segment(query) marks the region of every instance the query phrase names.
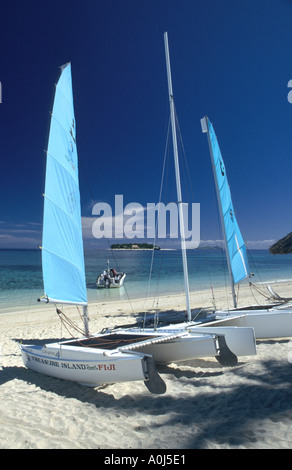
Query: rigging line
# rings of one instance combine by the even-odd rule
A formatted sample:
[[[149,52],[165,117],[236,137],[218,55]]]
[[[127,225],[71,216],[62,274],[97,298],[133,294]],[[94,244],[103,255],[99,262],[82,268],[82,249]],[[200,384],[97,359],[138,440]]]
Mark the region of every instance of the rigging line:
[[[246,250],[248,257],[248,259],[252,260],[251,261],[252,266],[253,264],[254,271],[255,271],[257,276],[258,276],[260,282],[262,282],[262,279],[260,274],[257,268],[257,266],[255,262],[252,253],[251,255],[251,250],[248,249],[246,245],[244,246],[246,246]]]
[[[228,249],[224,244],[224,240],[223,242],[223,249],[220,250],[221,266],[222,266],[224,283],[225,287],[225,291],[227,300],[227,305],[229,309],[229,298],[227,286],[226,271],[226,250]],[[213,197],[215,201],[216,212],[217,218],[217,223],[218,235],[220,242],[224,239],[223,234],[223,228],[221,222],[219,210],[218,200],[216,192],[215,184],[213,184]]]
[[[156,282],[156,288],[154,296],[157,297],[158,295],[159,283],[163,260],[161,256],[160,260],[159,277],[157,284]],[[182,152],[185,158],[185,153],[182,142],[181,133],[180,135],[180,139],[178,139],[178,143],[182,146],[183,150],[183,152]],[[156,322],[158,323],[159,312],[157,311],[155,315],[156,315]],[[180,279],[182,290],[183,291],[184,291],[182,278]],[[168,175],[169,166],[168,164],[167,167],[167,173]],[[166,243],[166,238],[164,241],[164,247]],[[175,111],[175,116],[177,121],[177,116]],[[166,196],[166,200],[168,200],[167,194]],[[169,164],[169,162],[167,159],[167,163]],[[169,140],[168,142],[168,147],[169,145]],[[169,151],[169,146],[168,148],[168,153]],[[192,187],[191,183],[190,186]],[[189,181],[191,181],[190,178]],[[168,177],[167,180],[168,182]],[[154,300],[155,302],[155,297]]]
[[[177,141],[179,148],[179,153],[183,158],[180,157],[179,162],[180,160],[180,173],[182,174],[181,178],[185,183],[181,185],[184,189],[186,193],[189,187],[191,190],[191,196],[193,196],[193,190],[190,177],[190,173],[188,167],[185,150],[183,142],[182,134],[180,128],[177,111],[176,110],[175,104],[173,101],[174,108],[175,122],[176,126]],[[179,277],[180,281],[179,282],[181,287],[180,288],[181,292],[185,292],[184,278]],[[182,200],[177,203],[183,203],[184,197],[182,194]],[[179,232],[181,235],[181,228],[179,224]],[[189,278],[189,273],[188,276]]]
[[[95,199],[94,200],[93,194],[85,168],[83,165],[82,159],[79,165],[79,169],[81,169],[81,173],[85,180],[86,185],[91,199],[92,204],[93,203]],[[109,241],[109,238],[105,237],[106,241],[111,252],[112,258],[113,256],[115,266],[117,270],[117,271],[121,271],[117,260],[113,250]],[[128,292],[126,285],[124,284],[123,286],[125,291],[128,302],[129,302],[132,313],[135,313],[135,311]]]
[[[181,158],[181,162],[185,164],[183,165],[182,166],[183,174],[185,182],[186,182],[185,187],[189,188],[191,193],[191,198],[193,202],[195,199],[193,186],[191,177],[189,169],[188,161],[186,156],[186,152],[184,146],[182,135],[180,127],[177,113],[175,108],[176,130],[177,128],[178,140],[181,147],[181,153],[183,157],[183,161]]]
[[[262,282],[262,278],[258,269],[257,266],[256,261],[255,263],[252,253],[251,255],[251,250],[248,249],[246,244],[245,243],[248,260],[252,262],[250,262],[250,266],[253,266],[253,269],[256,273],[257,278],[258,276],[259,282]],[[258,305],[261,305],[261,302],[255,297],[253,288],[259,293],[265,297],[265,295],[265,294],[258,289],[256,287],[252,282],[249,282],[250,291],[255,301]],[[252,274],[251,272],[249,276],[250,277],[254,276],[253,272]],[[268,298],[268,296],[266,296],[267,300]]]
[[[163,259],[161,256],[160,260],[159,271],[159,278],[157,283],[156,284],[155,297],[158,297],[158,293],[160,277],[162,266]],[[180,153],[183,153],[184,159],[185,157],[185,153],[182,141],[181,133],[179,138],[178,140],[178,144],[183,148],[181,149],[180,147]],[[169,161],[169,148],[168,146],[167,174],[166,181],[168,182]],[[184,283],[182,278],[180,278],[181,291],[184,292]],[[156,315],[156,320],[158,324],[159,313],[157,310]],[[166,191],[165,194],[166,201],[169,201],[169,198]],[[177,119],[176,110],[175,112],[175,117],[177,121]],[[166,238],[164,241],[164,247],[166,244]],[[184,177],[185,175],[185,168],[183,166],[184,173]],[[170,142],[168,142],[168,145],[170,145]],[[191,182],[190,178],[188,182]],[[192,189],[192,185],[190,184],[190,185]],[[179,128],[179,125],[176,127]],[[189,171],[188,174],[190,175]],[[178,120],[177,123],[178,125]]]
[[[214,290],[214,286],[212,282],[212,276],[209,265],[210,264],[206,263],[206,268],[208,276],[210,288],[211,289],[212,301],[211,301],[213,305],[214,309],[215,311],[216,309],[216,302]]]
[[[268,301],[268,296],[266,296],[261,292],[256,289],[254,285],[251,284],[253,283],[249,283],[250,291],[253,297],[255,302],[260,306],[261,305],[257,298],[256,297],[254,293],[254,291],[252,287],[254,287],[255,290],[260,294],[264,296]]]
[[[177,113],[175,108],[176,127],[178,136],[178,141],[180,146],[182,158],[181,159],[182,176],[185,183],[183,186],[185,189],[187,193],[187,198],[185,199],[189,200],[190,199],[193,203],[195,200],[195,194],[190,171],[189,167],[188,160],[186,153],[182,136],[182,133],[180,127]],[[210,278],[210,274],[209,277],[209,283],[211,284]],[[208,272],[209,275],[209,269],[207,266]],[[213,298],[214,300],[214,295],[212,291]]]
[[[83,165],[82,159],[79,165],[79,169],[81,169],[81,173],[85,180],[86,185],[91,199],[92,204],[93,203],[95,199],[94,200],[93,194],[85,168]],[[116,266],[117,271],[121,271],[120,267],[119,266],[115,254],[114,256],[114,251],[111,247],[111,245],[108,238],[106,237],[105,237],[112,256],[114,260],[115,268]],[[125,284],[123,285],[129,304],[130,302],[130,306],[132,313],[135,313],[134,308],[129,295],[126,285]]]
[[[69,329],[70,326],[72,328],[80,334],[85,335],[85,332],[74,323],[67,315],[56,306],[56,311],[60,319],[62,326],[63,324],[65,328],[72,338],[75,338]]]
[[[166,169],[166,174],[165,178],[166,184],[164,189],[164,193],[165,201],[169,202],[168,190],[169,188],[169,174],[170,152],[171,143],[170,138],[170,132],[169,134],[167,144],[168,144],[167,148]],[[162,267],[165,260],[164,256],[161,255],[160,258],[159,268],[157,272],[158,272],[158,279],[156,285],[156,287],[153,300],[153,307],[154,305],[156,300],[156,306],[158,309],[159,295],[160,283],[161,277]],[[159,313],[160,312],[156,311],[155,318],[157,325],[159,321]],[[166,246],[167,238],[165,237],[164,236],[163,245],[163,250]]]
[[[92,203],[95,201],[89,180],[83,164],[83,163],[82,159],[79,163],[79,170],[81,170],[80,174],[81,173],[85,180],[85,181],[90,198]],[[115,266],[117,270],[117,271],[121,271],[116,257],[109,241],[109,238],[105,237],[106,241],[111,252],[112,258],[113,256]],[[126,295],[127,299],[130,304],[130,306],[132,313],[135,313],[134,308],[129,295],[126,285],[125,284],[123,285]]]
[[[124,282],[123,286],[126,294],[127,299],[130,304],[130,306],[132,313],[135,313],[135,309],[134,308],[130,297],[126,286]],[[112,257],[113,257],[116,268],[118,271],[122,271],[121,270],[119,266],[116,258],[114,254],[114,250],[112,249],[110,243],[109,245],[109,240],[107,239],[108,244],[111,251]]]
[[[164,154],[162,173],[160,186],[159,199],[158,212],[157,217],[155,221],[155,234],[153,242],[154,247],[156,246],[156,242],[158,237],[157,229],[158,227],[159,213],[162,196],[163,187],[165,174],[165,170],[168,152],[169,152],[169,146],[170,124],[170,118],[169,120],[167,132],[166,142]],[[150,270],[147,290],[146,297],[144,301],[144,310],[145,308],[145,304],[148,299],[150,291],[150,287],[152,278],[153,265],[154,261],[154,257],[155,249],[153,248],[151,259]],[[144,311],[144,317],[143,326],[145,326],[146,318],[146,311]]]
[[[113,256],[115,266],[117,270],[117,271],[121,271],[121,270],[118,264],[116,257],[114,253],[114,249],[112,249],[111,245],[108,238],[106,238],[107,243],[109,248],[111,252],[112,258]],[[135,311],[130,297],[126,286],[124,283],[123,285],[126,295],[127,299],[130,305],[131,310],[134,315]]]
[[[176,127],[178,135],[178,140],[180,147],[182,157],[181,160],[182,177],[184,182],[183,186],[185,190],[185,200],[189,201],[189,200],[193,203],[195,200],[195,194],[190,171],[189,167],[188,160],[186,153],[182,136],[182,134],[179,123],[178,116],[175,109]],[[199,270],[196,271],[199,272]]]
[[[114,251],[111,246],[109,242],[109,240],[107,237],[107,242],[111,252],[112,257],[113,257],[116,268],[118,271],[122,271],[121,270],[118,264],[116,257],[114,253]],[[126,286],[127,285],[123,284],[124,289],[126,294],[126,296],[130,305],[131,310],[134,315],[135,311],[130,297]]]
[[[229,310],[229,304],[230,304],[227,285],[226,270],[226,250],[228,249],[225,245],[223,250],[220,250],[221,254],[221,260],[223,271],[223,277],[225,286],[225,290],[227,301],[227,307]],[[213,192],[215,200],[215,203],[217,218],[218,229],[220,240],[224,240],[223,233],[223,229],[221,223],[219,209],[217,197],[216,192],[215,185],[213,185]]]
[[[160,255],[160,260],[158,272],[158,278],[156,284],[155,291],[153,297],[153,307],[151,308],[156,308],[156,311],[154,317],[155,324],[158,325],[159,319],[159,313],[157,309],[158,309],[159,300],[159,296],[158,292],[160,287],[160,282],[161,276],[162,266],[164,259],[164,257],[161,252]],[[163,248],[165,247],[166,243],[166,237],[163,242]],[[156,302],[156,307],[155,305]]]
[[[182,165],[181,164],[183,179],[185,183],[183,186],[187,191],[186,198],[192,202],[196,201],[195,200],[195,193],[190,171],[187,157],[184,145],[181,131],[177,114],[175,109],[176,126],[178,134],[178,139],[181,149],[181,154],[183,158],[181,159]],[[207,266],[209,281],[211,288],[212,295],[214,306],[215,304],[215,299],[214,295],[213,286],[211,286],[211,280],[210,276],[209,267]],[[199,272],[199,270],[196,271]]]
[[[78,162],[79,170],[79,174],[84,178],[86,185],[87,191],[88,189],[90,199],[92,200],[90,202],[93,206],[95,201],[92,191],[87,174],[85,170],[85,168],[83,164],[83,160],[81,159],[80,158]]]
[[[261,304],[256,298],[254,294],[254,290],[259,294],[266,298],[266,300],[268,300],[270,299],[270,295],[267,294],[257,286],[251,282],[249,282],[249,284],[250,290],[255,301],[258,305],[262,305]]]

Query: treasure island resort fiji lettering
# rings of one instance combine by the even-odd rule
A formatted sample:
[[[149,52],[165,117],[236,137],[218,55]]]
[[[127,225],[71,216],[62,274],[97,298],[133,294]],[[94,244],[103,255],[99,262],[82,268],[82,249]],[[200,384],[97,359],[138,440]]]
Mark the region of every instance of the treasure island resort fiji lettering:
[[[119,456],[115,454],[110,454],[112,455],[104,457],[104,465],[126,465],[135,468],[138,464],[155,465],[163,467],[169,465],[185,465],[185,454],[151,454],[147,457],[144,457],[142,453],[141,457],[137,456]]]

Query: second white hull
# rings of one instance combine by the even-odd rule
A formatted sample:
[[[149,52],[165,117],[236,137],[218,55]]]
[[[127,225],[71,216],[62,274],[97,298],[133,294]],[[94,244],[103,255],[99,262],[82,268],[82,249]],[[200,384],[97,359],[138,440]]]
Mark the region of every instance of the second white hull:
[[[256,354],[256,348],[255,337],[253,328],[210,328],[202,329],[193,328],[191,323],[183,323],[159,328],[155,330],[150,328],[142,330],[144,335],[153,335],[153,339],[135,349],[139,351],[153,356],[155,363],[166,363],[186,361],[196,359],[210,357],[216,357],[220,360],[220,341],[225,342],[226,346],[233,355],[238,356],[248,356]],[[165,341],[155,340],[155,335],[159,337],[159,335],[165,336],[166,338],[172,335],[173,339]],[[118,331],[126,333],[132,332],[135,333],[140,330],[134,328]]]
[[[256,339],[264,339],[287,338],[292,337],[292,310],[276,309],[277,308],[269,310],[244,310],[224,312],[225,311],[215,312],[213,321],[207,323],[203,322],[198,325],[200,327],[225,326],[252,327],[255,332]]]

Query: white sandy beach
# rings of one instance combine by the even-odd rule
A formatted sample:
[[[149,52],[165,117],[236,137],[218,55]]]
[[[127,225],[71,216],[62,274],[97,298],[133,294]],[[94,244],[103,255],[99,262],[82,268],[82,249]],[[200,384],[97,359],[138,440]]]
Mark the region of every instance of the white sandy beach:
[[[25,310],[1,315],[0,422],[0,448],[6,449],[215,449],[292,448],[292,365],[287,359],[291,344],[288,339],[258,341],[258,355],[240,359],[235,368],[223,368],[214,358],[158,367],[159,372],[166,383],[168,389],[164,395],[152,395],[142,382],[136,382],[111,385],[97,389],[86,388],[80,385],[44,376],[24,368],[17,343],[21,341],[53,340],[69,336],[66,330],[62,327],[53,307],[45,304]],[[137,314],[144,311],[144,299],[130,302],[114,302],[91,305],[89,309],[91,331],[99,331],[104,327],[133,322]],[[184,297],[168,296],[160,300],[158,306],[160,310],[184,310]],[[192,308],[212,306],[212,297],[209,290],[191,294]],[[281,295],[292,296],[292,282],[274,284],[274,289]],[[254,304],[256,300],[246,286],[240,295],[241,305]],[[226,306],[226,290],[216,291],[216,308]],[[258,302],[263,302],[263,298],[257,295]]]

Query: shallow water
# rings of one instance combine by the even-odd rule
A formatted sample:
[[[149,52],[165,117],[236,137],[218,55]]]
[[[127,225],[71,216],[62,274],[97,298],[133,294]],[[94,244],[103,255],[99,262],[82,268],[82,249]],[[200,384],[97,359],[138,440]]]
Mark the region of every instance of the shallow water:
[[[149,276],[153,251],[107,250],[97,250],[85,253],[86,278],[88,298],[89,302],[111,301],[112,300],[142,298],[183,292],[184,286],[182,267],[181,252],[174,250],[162,250],[154,252],[153,269],[150,282]],[[0,312],[11,308],[33,306],[37,304],[37,298],[43,295],[43,286],[41,266],[41,252],[36,250],[2,250],[0,254]],[[224,251],[208,249],[188,250],[189,283],[191,291],[210,289],[210,285],[217,287],[229,285],[229,280]],[[272,282],[276,280],[292,279],[292,255],[271,255],[265,250],[255,250],[248,253],[251,271],[254,273],[253,282]],[[95,283],[97,276],[107,267],[107,260],[111,261],[109,265],[117,270],[125,271],[127,275],[124,286],[119,289],[97,289]]]

